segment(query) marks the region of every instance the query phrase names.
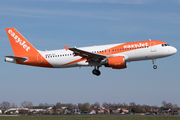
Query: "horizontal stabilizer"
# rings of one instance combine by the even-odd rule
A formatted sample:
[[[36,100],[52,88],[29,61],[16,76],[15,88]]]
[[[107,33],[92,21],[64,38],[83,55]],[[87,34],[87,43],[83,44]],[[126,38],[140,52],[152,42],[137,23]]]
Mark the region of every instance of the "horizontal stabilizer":
[[[27,60],[28,60],[28,58],[20,57],[10,56],[6,56],[4,57],[15,59],[13,60],[18,60],[23,62]]]

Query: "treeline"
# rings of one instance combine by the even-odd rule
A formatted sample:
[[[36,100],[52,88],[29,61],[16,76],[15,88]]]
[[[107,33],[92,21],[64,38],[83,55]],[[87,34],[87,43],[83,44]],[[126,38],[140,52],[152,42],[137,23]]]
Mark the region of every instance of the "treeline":
[[[160,107],[156,106],[142,105],[137,104],[134,102],[128,103],[130,104],[122,103],[109,103],[105,102],[101,105],[100,103],[96,102],[93,104],[88,103],[90,102],[74,104],[72,103],[66,103],[66,104],[58,102],[54,105],[55,104],[41,103],[37,106],[34,106],[32,102],[28,101],[23,101],[19,107],[14,103],[9,104],[11,103],[5,101],[0,104],[0,109],[2,110],[6,110],[10,108],[21,108],[38,109],[45,109],[49,107],[53,107],[51,108],[55,110],[57,109],[61,109],[60,108],[64,107],[72,109],[79,109],[81,111],[87,111],[91,108],[96,110],[104,108],[105,109],[112,109],[125,108],[129,110],[130,112],[134,113],[138,113],[153,112],[155,110],[162,110],[166,108],[171,109],[173,111],[175,111],[180,110],[180,109],[177,104],[167,103],[166,101],[162,101],[162,106]]]

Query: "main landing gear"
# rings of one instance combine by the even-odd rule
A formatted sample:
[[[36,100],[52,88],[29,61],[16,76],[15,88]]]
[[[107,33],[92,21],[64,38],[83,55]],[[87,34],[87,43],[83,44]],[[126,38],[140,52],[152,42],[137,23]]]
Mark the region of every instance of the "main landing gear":
[[[99,67],[98,65],[96,70],[96,65],[92,72],[94,75],[98,76],[102,73],[99,71]]]
[[[155,59],[152,59],[153,65],[154,65],[153,68],[156,69],[157,69],[157,66],[155,64]]]

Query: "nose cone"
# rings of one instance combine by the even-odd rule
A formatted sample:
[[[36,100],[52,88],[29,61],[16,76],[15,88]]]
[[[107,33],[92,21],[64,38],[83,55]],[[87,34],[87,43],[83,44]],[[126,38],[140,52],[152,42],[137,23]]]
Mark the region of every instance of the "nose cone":
[[[173,54],[174,54],[178,51],[177,50],[174,46],[172,49]]]
[[[169,49],[170,53],[171,55],[172,53],[172,55],[176,53],[177,51],[177,49],[175,47],[171,47],[170,51]]]

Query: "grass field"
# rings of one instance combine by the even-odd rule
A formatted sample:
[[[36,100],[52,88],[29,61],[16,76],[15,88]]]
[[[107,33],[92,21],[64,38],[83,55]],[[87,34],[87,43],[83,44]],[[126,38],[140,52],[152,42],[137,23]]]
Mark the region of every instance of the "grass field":
[[[69,118],[65,117],[0,117],[0,120],[180,120],[180,117],[78,117],[80,118],[76,117],[67,117]]]

